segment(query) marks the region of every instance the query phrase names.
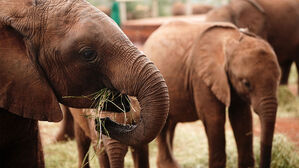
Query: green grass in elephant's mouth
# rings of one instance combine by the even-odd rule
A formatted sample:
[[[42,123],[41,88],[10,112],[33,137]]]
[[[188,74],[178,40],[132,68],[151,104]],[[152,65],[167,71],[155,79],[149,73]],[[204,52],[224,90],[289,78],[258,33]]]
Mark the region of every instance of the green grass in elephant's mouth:
[[[107,88],[103,88],[103,89],[89,95],[77,96],[65,96],[62,98],[85,98],[90,100],[93,102],[90,108],[89,113],[88,114],[84,114],[85,117],[92,119],[94,119],[96,123],[96,129],[99,134],[99,140],[103,130],[104,132],[105,130],[105,134],[109,136],[109,133],[105,127],[105,123],[101,121],[101,115],[103,111],[108,111],[116,113],[124,113],[125,119],[126,121],[126,112],[130,111],[130,108],[133,108],[129,99],[127,95],[120,94],[119,92]],[[104,130],[100,129],[103,128]]]
[[[106,88],[104,88],[94,93],[88,95],[76,96],[63,96],[62,98],[66,99],[67,98],[84,98],[92,101],[92,103],[90,107],[92,109],[97,109],[98,112],[106,111],[119,112],[127,112],[129,111],[128,107],[125,106],[130,105],[130,101],[127,96],[127,95],[120,94],[120,93],[116,91],[111,91],[113,90]],[[108,110],[112,108],[113,105],[117,110]],[[121,100],[116,103],[117,100]]]

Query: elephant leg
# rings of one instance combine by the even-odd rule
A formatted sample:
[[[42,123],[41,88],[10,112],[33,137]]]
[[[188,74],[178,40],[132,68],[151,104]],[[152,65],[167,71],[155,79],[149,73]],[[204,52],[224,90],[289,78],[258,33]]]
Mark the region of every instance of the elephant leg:
[[[18,168],[24,167],[25,164],[27,168],[28,167],[44,168],[45,167],[43,151],[39,132],[38,127],[39,126],[36,126],[36,130],[30,136],[26,137],[18,142],[14,143],[8,147],[5,151],[4,158],[5,163],[3,167],[7,167]]]
[[[145,145],[144,145],[136,147],[131,147],[132,155],[134,163],[134,167],[137,168],[149,168],[149,157],[148,144],[147,144]]]
[[[7,165],[3,167],[11,167],[18,168],[24,167],[25,164],[27,168],[28,167],[33,167],[44,168],[45,166],[44,156],[42,146],[41,144],[39,132],[33,136],[37,136],[33,138],[31,137],[26,140],[20,142],[12,145],[11,148],[7,149],[8,152],[5,154],[7,158],[5,159],[7,164]]]
[[[170,123],[169,128],[169,133],[168,131],[169,139],[169,140],[171,151],[173,151],[173,143],[175,132],[175,130],[177,123]]]
[[[253,143],[252,121],[252,116],[250,108],[251,107],[244,102],[238,101],[240,102],[233,102],[229,109],[229,117],[230,121],[234,134],[237,146],[238,152],[238,162],[239,168],[245,168],[254,167]]]
[[[281,67],[282,72],[280,84],[282,85],[286,85],[288,84],[288,80],[291,66],[292,62],[292,60],[289,60],[285,62],[280,65]]]
[[[209,167],[212,168],[221,168],[225,167],[226,163],[225,144],[225,107],[222,108],[224,109],[218,109],[219,106],[215,105],[216,106],[210,106],[214,108],[210,108],[204,109],[208,111],[203,111],[203,117],[202,119],[208,139],[209,153]]]
[[[85,135],[84,130],[80,127],[78,123],[76,123],[74,124],[75,132],[75,137],[77,144],[78,154],[79,162],[78,167],[81,168],[89,168],[89,159],[88,153],[91,141],[89,137]]]
[[[43,149],[42,145],[41,140],[39,129],[38,127],[38,150],[37,148],[38,154],[38,165],[39,163],[40,167],[43,167],[45,165],[44,156]]]
[[[103,142],[101,140],[100,148],[98,149],[96,144],[94,147],[94,148],[98,156],[100,168],[110,168],[110,165],[108,155],[105,149],[104,148]]]
[[[159,136],[157,138],[158,147],[157,166],[159,168],[177,168],[181,167],[179,165],[174,158],[172,152],[172,142],[174,134],[175,133],[170,131],[174,131],[175,126],[171,129],[170,128],[172,127],[170,122],[168,119],[167,121]],[[173,124],[175,125],[177,124]]]
[[[56,141],[65,141],[69,139],[74,139],[74,122],[73,117],[70,112],[68,107],[64,106],[65,105],[60,104],[60,107],[63,113],[63,119],[61,123],[60,129],[57,135],[56,136]]]
[[[196,110],[198,116],[203,122],[208,141],[209,155],[209,168],[224,168],[226,165],[225,141],[225,128],[226,106],[216,98],[216,97],[203,81],[195,79],[192,81],[193,87],[193,94]]]
[[[124,159],[126,154],[128,150],[128,146],[120,143],[120,142],[116,140],[106,136],[103,136],[103,142],[105,149],[108,155],[110,167],[113,168],[124,168]]]
[[[13,167],[11,168],[31,167],[35,168],[36,167],[41,168],[45,167],[44,162],[44,158],[40,136],[38,125],[38,121],[21,117],[11,113],[5,110],[0,108],[0,167],[6,168]]]

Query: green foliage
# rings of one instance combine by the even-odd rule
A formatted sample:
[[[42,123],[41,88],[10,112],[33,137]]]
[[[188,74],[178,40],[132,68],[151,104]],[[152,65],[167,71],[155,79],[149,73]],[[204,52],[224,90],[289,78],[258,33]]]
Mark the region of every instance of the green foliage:
[[[159,9],[158,8],[159,14],[159,16],[170,16],[171,14],[171,6],[173,2],[172,1],[174,0],[161,0],[163,1],[158,1]]]
[[[131,17],[135,18],[141,18],[147,14],[149,14],[148,11],[138,11],[138,8],[135,7],[140,6],[145,6],[149,8],[150,10],[152,7],[152,0],[140,0],[142,1],[131,2],[127,2],[126,4],[128,13],[133,13],[133,15],[136,15]],[[171,14],[171,8],[173,3],[179,1],[185,3],[186,3],[187,0],[158,0],[159,8],[159,16],[170,16]],[[189,1],[193,4],[199,3],[204,4],[209,4],[215,6],[219,6],[227,3],[230,0],[191,0]],[[99,5],[104,5],[108,7],[111,7],[112,3],[116,0],[88,0],[90,3],[96,6]]]
[[[188,1],[186,0],[159,0],[159,15],[162,16],[170,16],[171,14],[171,8],[173,3],[176,2],[181,2],[185,3]],[[224,4],[228,3],[229,0],[188,0],[192,3],[190,4],[199,4],[197,3],[204,4],[208,4],[214,6],[220,6]]]

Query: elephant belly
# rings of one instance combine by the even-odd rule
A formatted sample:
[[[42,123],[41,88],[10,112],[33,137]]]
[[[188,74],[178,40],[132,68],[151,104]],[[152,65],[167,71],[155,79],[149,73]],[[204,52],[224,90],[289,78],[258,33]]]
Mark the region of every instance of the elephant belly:
[[[190,99],[188,95],[180,94],[171,94],[170,92],[170,106],[169,119],[170,119],[177,122],[189,122],[198,120],[199,118],[196,111],[193,101],[193,100]]]

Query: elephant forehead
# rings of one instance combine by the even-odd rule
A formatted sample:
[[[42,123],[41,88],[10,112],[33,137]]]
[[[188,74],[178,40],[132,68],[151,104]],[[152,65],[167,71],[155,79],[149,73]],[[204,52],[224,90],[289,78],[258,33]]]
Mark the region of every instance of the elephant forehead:
[[[235,59],[232,63],[232,69],[238,76],[247,77],[261,77],[265,79],[269,77],[275,79],[275,80],[279,78],[280,74],[280,70],[277,62],[276,59],[269,59],[270,55],[265,52],[260,50],[253,50],[248,49],[247,51],[240,52],[237,59]]]
[[[76,29],[76,33],[82,31],[86,31],[86,27],[90,31],[94,31],[89,33],[99,32],[103,32],[102,31],[101,27],[105,27],[105,22],[110,19],[102,12],[93,6],[84,1],[68,1],[63,3],[59,1],[54,1],[47,5],[48,6],[47,14],[45,14],[46,18],[45,19],[46,23],[45,25],[46,35],[49,34],[53,39],[56,35],[60,37],[63,36],[72,29]],[[55,2],[58,4],[53,5]],[[113,26],[110,27],[113,29]]]

